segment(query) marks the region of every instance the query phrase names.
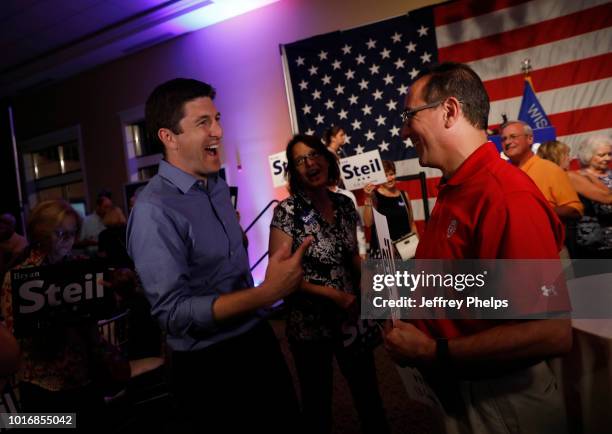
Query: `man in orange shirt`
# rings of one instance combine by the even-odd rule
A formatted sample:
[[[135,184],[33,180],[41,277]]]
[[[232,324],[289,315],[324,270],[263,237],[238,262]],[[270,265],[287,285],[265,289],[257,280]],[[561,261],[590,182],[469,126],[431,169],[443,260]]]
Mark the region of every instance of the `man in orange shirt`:
[[[533,132],[530,126],[522,121],[509,121],[502,126],[501,131],[503,150],[505,154],[513,164],[525,172],[536,184],[560,219],[565,222],[580,218],[583,213],[583,206],[570,182],[569,178],[565,171],[552,162],[542,159],[533,153],[532,149],[533,139]]]

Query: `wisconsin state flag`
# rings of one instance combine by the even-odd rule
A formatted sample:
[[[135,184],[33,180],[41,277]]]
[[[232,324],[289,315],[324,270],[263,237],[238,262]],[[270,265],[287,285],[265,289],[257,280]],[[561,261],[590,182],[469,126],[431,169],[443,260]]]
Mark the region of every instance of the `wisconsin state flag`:
[[[538,100],[532,85],[530,78],[526,78],[524,84],[524,89],[523,96],[518,116],[518,119],[527,123],[534,129],[542,128],[552,126],[542,106]]]

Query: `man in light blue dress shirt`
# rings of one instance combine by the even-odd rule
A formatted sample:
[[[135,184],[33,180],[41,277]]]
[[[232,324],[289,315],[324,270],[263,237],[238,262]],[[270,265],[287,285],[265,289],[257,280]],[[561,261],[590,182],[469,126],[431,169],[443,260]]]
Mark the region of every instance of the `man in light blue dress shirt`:
[[[160,140],[164,146],[164,156],[157,174],[139,195],[128,224],[128,249],[143,283],[153,314],[167,335],[167,342],[173,351],[172,364],[174,393],[186,422],[194,432],[235,432],[239,428],[267,432],[290,432],[296,419],[297,407],[291,379],[274,333],[265,320],[262,310],[296,289],[302,277],[301,259],[310,242],[305,242],[292,257],[289,246],[270,258],[265,280],[260,286],[254,287],[240,227],[230,200],[228,185],[218,175],[221,166],[220,153],[222,134],[220,115],[213,102],[215,91],[210,85],[192,79],[175,79],[156,87],[146,103],[146,124],[151,138]]]

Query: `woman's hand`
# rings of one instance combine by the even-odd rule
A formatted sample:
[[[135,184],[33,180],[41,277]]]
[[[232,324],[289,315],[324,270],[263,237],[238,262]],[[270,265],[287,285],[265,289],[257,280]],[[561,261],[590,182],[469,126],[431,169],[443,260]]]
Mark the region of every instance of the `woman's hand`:
[[[370,184],[365,185],[363,189],[365,193],[365,194],[371,198],[376,188],[376,186],[375,185],[370,183]]]
[[[372,226],[374,222],[372,209],[374,202],[374,198],[373,193],[377,187],[375,185],[370,183],[363,187],[365,194],[363,217],[364,226],[368,228]]]

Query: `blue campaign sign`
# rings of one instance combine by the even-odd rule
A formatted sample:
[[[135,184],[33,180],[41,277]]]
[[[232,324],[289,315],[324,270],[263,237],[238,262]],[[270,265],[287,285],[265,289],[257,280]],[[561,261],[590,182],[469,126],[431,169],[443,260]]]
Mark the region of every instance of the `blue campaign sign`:
[[[535,129],[533,130],[534,136],[534,143],[542,143],[548,141],[556,140],[556,130],[554,126],[550,126],[548,127]],[[492,135],[487,138],[494,143],[499,151],[502,151],[501,135]]]

